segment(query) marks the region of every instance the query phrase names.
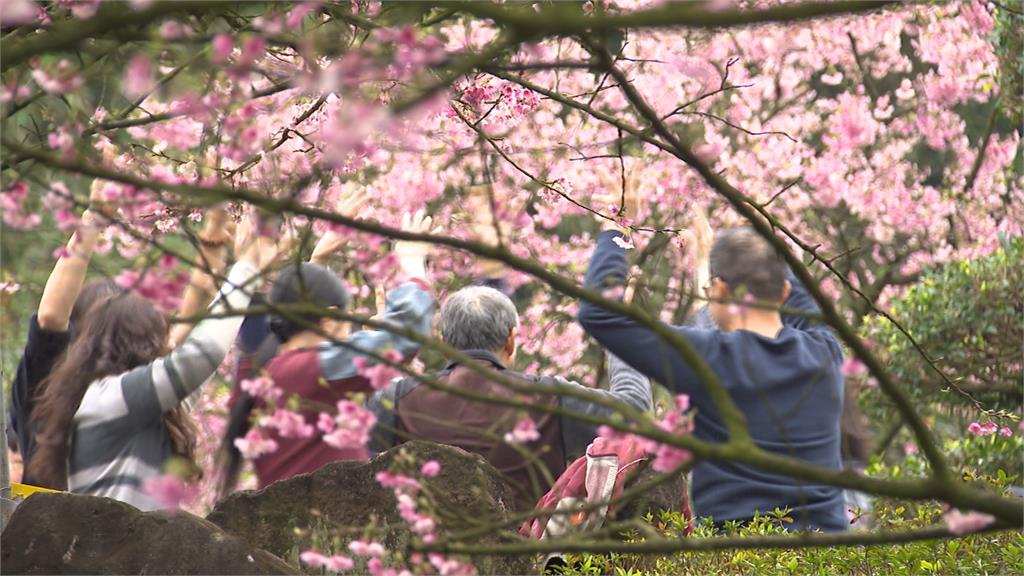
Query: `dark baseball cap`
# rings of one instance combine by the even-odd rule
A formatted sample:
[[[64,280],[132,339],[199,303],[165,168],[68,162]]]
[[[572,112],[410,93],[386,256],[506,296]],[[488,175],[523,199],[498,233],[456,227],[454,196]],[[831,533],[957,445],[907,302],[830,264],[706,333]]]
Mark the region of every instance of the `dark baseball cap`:
[[[310,263],[302,263],[297,266],[288,266],[280,273],[271,290],[270,297],[271,304],[313,303],[325,307],[335,307],[343,309],[347,307],[351,301],[350,293],[342,281],[332,272],[325,267]]]

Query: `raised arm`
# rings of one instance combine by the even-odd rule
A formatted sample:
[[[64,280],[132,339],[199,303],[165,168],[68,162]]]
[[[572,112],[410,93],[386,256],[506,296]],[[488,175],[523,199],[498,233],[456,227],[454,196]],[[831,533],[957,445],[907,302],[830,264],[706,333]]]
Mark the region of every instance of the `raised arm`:
[[[430,336],[435,305],[431,289],[427,279],[425,259],[430,246],[422,243],[400,241],[396,243],[394,250],[398,258],[401,275],[409,279],[387,294],[384,313],[376,319],[383,323],[412,330],[424,336]],[[360,331],[352,335],[346,342],[329,347],[321,353],[321,363],[325,379],[333,380],[351,376],[356,372],[353,363],[360,350],[374,353],[399,352],[405,360],[413,357],[419,350],[419,343],[392,332],[378,329]],[[402,221],[402,229],[413,232],[424,232],[430,228],[431,218],[421,210],[414,215],[404,214]]]
[[[70,318],[76,301],[82,289],[90,261],[103,228],[110,224],[114,209],[101,201],[102,180],[94,180],[91,187],[90,198],[90,207],[83,213],[80,225],[67,244],[65,254],[59,258],[47,281],[40,302],[37,318],[40,329],[48,331],[63,332],[69,329]]]
[[[811,315],[820,316],[820,309],[801,281],[793,274],[792,270],[787,269],[787,280],[791,286],[790,295],[784,304],[783,308],[801,311]],[[782,320],[785,325],[800,330],[820,329],[831,330],[818,320],[802,315],[787,314],[783,311]]]
[[[311,263],[326,267],[331,258],[340,250],[347,240],[339,231],[332,227],[327,230],[315,246],[309,261]],[[366,204],[368,197],[363,190],[357,189],[342,194],[335,205],[334,210],[337,214],[352,218],[356,217],[362,207]]]
[[[383,329],[373,329],[356,332],[345,342],[326,348],[321,354],[321,361],[324,377],[330,381],[354,375],[355,371],[352,361],[358,356],[360,351],[382,354],[392,350],[400,353],[403,359],[410,359],[419,351],[419,343],[398,334]],[[430,288],[422,280],[414,280],[401,284],[387,295],[385,313],[377,320],[383,323],[414,331],[424,336],[430,335],[435,304]]]
[[[608,353],[609,390],[596,389],[559,379],[559,384],[577,387],[588,395],[621,402],[637,410],[644,412],[649,411],[653,405],[650,380],[624,362],[613,354]],[[596,426],[570,417],[563,417],[561,425],[564,445],[568,454],[581,455],[596,435]],[[571,396],[560,396],[560,404],[562,408],[573,413],[609,418],[615,414],[615,410],[581,397]]]
[[[607,310],[584,300],[579,307],[579,320],[584,329],[609,351],[650,378],[682,393],[694,394],[701,385],[688,365],[676,350],[650,329],[621,314]],[[586,276],[585,287],[600,292],[625,284],[627,263],[625,250],[618,244],[624,242],[623,235],[617,231],[607,231],[600,236]],[[713,344],[719,335],[717,331],[672,326],[671,328],[683,334],[698,351],[707,358],[714,348]]]
[[[249,304],[253,293],[258,288],[261,264],[267,264],[275,259],[278,249],[269,239],[255,239],[246,226],[247,231],[240,230],[235,242],[240,259],[231,269],[205,319],[198,323],[184,343],[168,355],[133,370],[123,376],[121,382],[121,392],[127,405],[130,417],[140,425],[146,425],[175,407],[211,377],[226,356],[243,320],[242,313]]]
[[[31,454],[32,437],[28,425],[38,387],[48,374],[69,343],[70,318],[82,290],[90,259],[102,229],[111,222],[101,211],[112,214],[112,210],[99,202],[100,181],[94,181],[90,198],[93,207],[83,213],[79,227],[69,240],[66,247],[67,253],[59,258],[45,286],[37,315],[31,320],[24,351],[11,384],[11,421],[15,431],[18,435],[19,449],[26,460]]]
[[[208,214],[202,231],[198,234],[199,246],[199,266],[194,267],[190,275],[189,283],[185,289],[177,315],[180,318],[189,318],[194,316],[207,306],[216,290],[216,277],[223,272],[227,256],[227,244],[231,241],[233,234],[233,226],[224,209],[216,208]],[[178,322],[172,328],[170,334],[170,347],[175,348],[184,341],[195,324],[184,322]]]

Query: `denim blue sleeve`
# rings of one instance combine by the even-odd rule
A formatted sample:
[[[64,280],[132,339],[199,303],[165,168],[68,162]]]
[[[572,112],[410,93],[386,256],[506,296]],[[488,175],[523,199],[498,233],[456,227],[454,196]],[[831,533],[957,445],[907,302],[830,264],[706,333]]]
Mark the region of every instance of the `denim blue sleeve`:
[[[325,347],[321,350],[320,361],[323,375],[326,380],[331,381],[354,376],[356,371],[352,361],[361,355],[360,351],[382,353],[393,350],[397,351],[406,359],[413,357],[419,351],[419,343],[387,330],[364,330],[356,333],[345,342]],[[386,300],[386,310],[380,322],[415,331],[424,336],[430,335],[435,304],[431,293],[424,284],[416,281],[410,281],[402,284],[389,293]]]

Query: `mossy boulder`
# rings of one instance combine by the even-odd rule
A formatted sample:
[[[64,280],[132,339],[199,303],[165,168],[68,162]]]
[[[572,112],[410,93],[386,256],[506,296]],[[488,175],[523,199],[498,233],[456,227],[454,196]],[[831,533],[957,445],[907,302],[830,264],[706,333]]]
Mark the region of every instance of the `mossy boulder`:
[[[381,487],[375,478],[379,472],[402,468],[414,473],[425,462],[435,460],[441,464],[441,474],[431,479],[421,479],[422,492],[438,525],[438,533],[449,535],[460,531],[506,522],[513,509],[515,493],[501,474],[482,458],[457,448],[416,440],[388,451],[367,462],[339,462],[327,465],[318,470],[275,483],[261,490],[238,492],[225,499],[207,516],[208,520],[253,544],[298,565],[298,554],[309,548],[348,555],[348,542],[368,538],[380,541],[389,551],[408,551],[413,537],[408,525],[398,515],[397,502],[392,489]],[[470,559],[480,574],[518,574],[531,572],[533,559],[529,557],[501,557],[479,556]],[[473,540],[482,543],[495,543],[516,536],[518,523],[490,532]]]
[[[0,557],[5,574],[296,574],[295,568],[269,553],[252,546],[241,538],[228,534],[212,523],[187,513],[142,512],[131,506],[112,499],[63,493],[40,493],[31,496],[18,506],[0,538]]]

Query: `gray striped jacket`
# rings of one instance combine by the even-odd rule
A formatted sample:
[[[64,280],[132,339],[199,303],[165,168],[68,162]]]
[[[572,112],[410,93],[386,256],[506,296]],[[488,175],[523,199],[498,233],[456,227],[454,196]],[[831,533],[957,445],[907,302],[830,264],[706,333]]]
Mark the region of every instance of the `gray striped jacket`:
[[[207,318],[198,323],[184,343],[168,355],[125,373],[101,378],[90,385],[74,418],[74,429],[68,469],[69,477],[68,485],[71,492],[108,497],[125,502],[143,510],[154,510],[158,505],[142,491],[144,482],[163,473],[162,467],[171,454],[170,439],[163,422],[163,415],[183,402],[215,373],[233,342],[243,319],[242,313],[232,316]],[[248,263],[240,262],[233,266],[221,291],[209,310],[212,316],[248,307],[258,270]]]

